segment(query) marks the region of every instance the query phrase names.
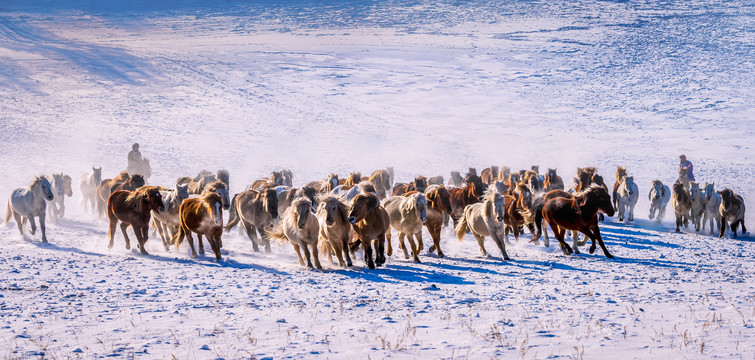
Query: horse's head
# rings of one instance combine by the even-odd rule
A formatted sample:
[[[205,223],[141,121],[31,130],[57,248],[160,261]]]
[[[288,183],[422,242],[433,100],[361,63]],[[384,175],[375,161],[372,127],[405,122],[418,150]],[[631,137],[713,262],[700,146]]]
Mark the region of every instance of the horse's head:
[[[557,174],[557,169],[553,169],[549,168],[547,173],[546,176],[547,179],[552,182],[555,181]]]
[[[177,199],[182,200],[189,198],[188,185],[189,184],[185,183],[183,184],[177,184],[176,187],[176,193]]]
[[[293,174],[291,170],[289,169],[285,169],[287,170],[282,170],[281,172],[284,178],[285,184],[288,186],[293,186],[293,181],[292,183],[293,175]]]
[[[727,188],[726,189],[717,192],[721,195],[722,200],[722,204],[721,207],[722,207],[724,211],[729,211],[734,200],[734,195],[733,191]]]
[[[220,169],[222,170],[218,170],[218,172],[216,178],[224,183],[228,188],[229,184],[229,171],[225,169]]]
[[[208,208],[208,211],[210,214],[214,224],[217,226],[222,226],[223,224],[222,198],[218,193],[212,192],[207,192],[202,199],[205,203]]]
[[[539,175],[539,165],[532,165],[531,167],[531,171],[536,172],[534,173]]]
[[[128,180],[131,185],[132,190],[134,190],[145,185],[145,180],[143,176],[138,174],[136,174]]]
[[[608,216],[613,216],[615,212],[613,205],[611,201],[611,197],[607,190],[603,187],[596,185],[592,185],[591,187],[576,196],[583,198],[582,199],[579,205],[583,206],[587,204],[587,202],[591,202],[595,204],[597,208]]]
[[[359,194],[352,199],[351,205],[347,220],[352,224],[354,224],[362,220],[367,216],[369,212],[375,210],[380,206],[378,198],[372,194]]]
[[[604,180],[602,176],[596,173],[590,177],[590,183],[592,184],[596,184],[603,187],[604,186],[606,186],[604,182]]]
[[[329,184],[329,190],[333,190],[334,188],[338,186],[338,180],[339,182],[338,176],[337,174],[331,173],[330,173],[327,180]]]
[[[634,188],[635,188],[632,176],[625,176],[623,179],[624,184],[623,189],[624,192],[631,196],[634,195]]]
[[[29,188],[32,192],[37,191],[43,196],[45,200],[50,201],[54,198],[50,183],[48,179],[44,176],[37,176],[31,184]]]
[[[496,191],[489,191],[483,200],[483,203],[485,207],[485,214],[489,215],[493,215],[496,220],[500,222],[504,220],[505,210],[505,198],[501,194]]]
[[[317,191],[318,190],[313,187],[309,186],[305,186],[297,190],[297,195],[302,196],[307,198],[311,201],[313,208],[317,209],[318,202],[317,195]]]
[[[700,196],[701,189],[700,191],[699,183],[695,182],[690,182],[690,198],[693,202],[694,201]]]
[[[325,215],[325,222],[327,226],[332,226],[338,218],[345,222],[348,217],[348,209],[346,204],[342,203],[338,197],[329,194],[324,196],[319,199],[319,211],[324,211]]]
[[[149,186],[151,187],[146,188],[145,195],[146,193],[145,200],[148,204],[148,209],[159,212],[164,212],[165,208],[163,200],[158,188],[153,186]]]
[[[511,185],[519,183],[521,180],[520,174],[515,172],[513,172],[509,174],[509,182]]]
[[[95,185],[99,185],[99,184],[102,180],[101,172],[102,168],[100,167],[98,168],[92,167],[93,173],[92,172],[92,177],[94,181]]]
[[[687,169],[685,168],[679,168],[678,174],[679,172],[679,178],[680,182],[688,182],[689,180],[689,176],[688,178],[689,173]]]
[[[532,191],[528,185],[524,183],[518,183],[516,189],[517,194],[518,192],[518,200],[520,207],[527,209],[531,208],[532,202]]]
[[[449,216],[451,214],[452,210],[450,198],[450,194],[445,186],[439,185],[431,191],[426,193],[426,198],[428,202],[428,206],[442,212],[446,212]]]
[[[73,192],[72,191],[72,178],[68,175],[63,175],[63,182],[64,192],[66,196],[71,197],[72,197]]]
[[[263,202],[265,210],[270,214],[273,219],[278,218],[278,202],[277,191],[274,189],[267,189],[265,190],[261,190],[263,198]]]
[[[663,185],[661,181],[659,180],[655,180],[652,182],[651,189],[651,195],[649,196],[651,201],[655,199],[656,200],[661,198],[662,197],[663,189]]]
[[[507,180],[508,179],[511,172],[509,167],[504,165],[505,166],[501,166],[499,172],[499,179]]]
[[[706,181],[704,189],[705,197],[705,198],[709,200],[713,197],[715,193],[714,188],[714,183],[707,183]]]
[[[688,194],[682,183],[675,183],[672,188],[673,196],[677,198],[678,199],[683,199],[688,198]]]
[[[408,213],[417,212],[422,223],[425,223],[427,216],[426,212],[427,204],[427,199],[423,193],[416,192],[406,197],[402,202],[399,207],[402,213]]]
[[[624,167],[618,166],[615,174],[615,178],[618,180],[619,180],[623,178],[623,177],[627,175],[627,171],[626,167]]]
[[[229,192],[224,182],[217,180],[209,184],[208,184],[203,192],[212,192],[216,193],[221,196],[222,201],[223,209],[227,210],[230,209],[230,203]]]
[[[272,182],[276,185],[286,185],[285,182],[283,174],[281,171],[273,171],[270,178]]]
[[[414,182],[414,189],[420,192],[424,192],[426,189],[428,185],[428,181],[427,177],[423,176],[419,176],[415,177]]]
[[[53,179],[52,186],[56,191],[58,193],[53,195],[56,195],[62,198],[65,194],[64,182],[62,173],[58,174],[54,174],[52,175]]]
[[[308,220],[314,209],[312,206],[312,202],[308,198],[304,197],[298,197],[291,205],[292,210],[296,220],[296,224],[298,229],[304,229],[306,225]]]

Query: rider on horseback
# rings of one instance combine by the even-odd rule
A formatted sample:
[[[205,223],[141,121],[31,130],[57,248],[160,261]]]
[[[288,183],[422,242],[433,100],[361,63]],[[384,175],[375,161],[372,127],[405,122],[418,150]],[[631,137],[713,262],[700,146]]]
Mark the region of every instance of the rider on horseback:
[[[687,161],[686,155],[680,155],[680,169],[685,169],[687,170],[688,178],[690,181],[695,181],[695,179],[693,173],[693,165],[688,159]]]

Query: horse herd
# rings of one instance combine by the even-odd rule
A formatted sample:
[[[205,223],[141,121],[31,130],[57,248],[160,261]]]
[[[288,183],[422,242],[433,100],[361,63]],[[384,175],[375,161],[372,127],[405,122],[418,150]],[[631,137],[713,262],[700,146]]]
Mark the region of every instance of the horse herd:
[[[386,256],[392,256],[391,228],[398,233],[398,244],[405,257],[420,263],[419,253],[424,249],[422,229],[426,227],[434,243],[427,249],[443,258],[440,239],[442,226],[451,226],[458,239],[470,232],[477,240],[482,256],[488,256],[483,241],[490,236],[506,261],[510,259],[506,251],[509,233],[518,241],[526,226],[532,236],[529,242],[537,243],[544,234],[544,246],[549,247],[548,231],[543,229],[543,220],[549,225],[564,254],[579,253],[579,246],[591,239],[590,254],[600,245],[606,257],[613,258],[603,242],[598,225],[605,215],[612,216],[618,212],[619,221],[632,222],[639,197],[639,187],[624,167],[617,167],[613,189],[609,189],[595,167],[579,168],[568,192],[555,168],[540,176],[538,166],[516,172],[507,167],[491,166],[479,174],[471,167],[465,175],[453,170],[447,184],[442,176],[418,176],[410,183],[393,183],[394,171],[391,167],[374,171],[367,178],[356,172],[344,178],[331,173],[322,181],[311,181],[298,188],[293,187],[293,174],[290,170],[274,171],[270,177],[253,181],[243,192],[229,196],[229,173],[226,169],[214,173],[204,170],[195,177],[180,177],[172,188],[146,185],[146,176],[124,172],[113,178],[102,180],[102,168],[94,168],[80,178],[81,205],[99,217],[107,216],[109,248],[113,247],[116,227],[119,223],[127,250],[131,247],[127,229],[132,226],[141,254],[148,254],[145,248],[150,226],[159,233],[165,250],[188,241],[192,257],[197,256],[192,233],[198,236],[199,254],[204,254],[204,235],[217,260],[221,259],[222,233],[239,225],[250,240],[254,251],[271,252],[271,241],[291,243],[302,266],[321,268],[319,255],[336,256],[340,267],[352,266],[352,256],[361,245],[366,265],[372,269],[385,263]],[[692,222],[696,231],[704,230],[706,222],[720,230],[719,237],[723,237],[728,224],[736,238],[738,225],[746,232],[744,221],[745,205],[742,197],[727,189],[715,192],[713,183],[702,187],[686,178],[686,171],[679,170],[679,180],[670,188],[658,180],[652,182],[648,196],[650,207],[649,218],[661,222],[670,201],[676,217],[676,231]],[[65,216],[64,197],[72,197],[72,178],[63,174],[36,177],[27,188],[18,188],[10,193],[3,227],[13,217],[22,235],[28,219],[33,236],[36,230],[34,217],[38,216],[43,242],[47,242],[45,223],[46,216],[57,222]],[[571,231],[572,245],[565,243],[566,231]],[[229,221],[224,223],[223,210],[229,210]],[[578,232],[586,236],[579,242]]]

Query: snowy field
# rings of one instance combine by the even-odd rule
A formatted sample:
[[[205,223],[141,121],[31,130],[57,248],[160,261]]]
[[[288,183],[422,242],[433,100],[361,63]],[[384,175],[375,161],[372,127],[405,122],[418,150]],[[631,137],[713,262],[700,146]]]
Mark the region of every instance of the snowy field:
[[[741,193],[750,208],[745,223],[755,229],[755,151],[755,35],[755,6],[749,1],[626,1],[439,2],[427,1],[263,1],[253,5],[230,1],[143,1],[32,0],[0,3],[0,202],[4,216],[7,194],[43,173],[63,172],[74,177],[74,197],[66,199],[68,217],[58,225],[48,224],[49,245],[40,243],[40,235],[20,237],[14,222],[0,229],[0,359],[125,357],[194,359],[279,358],[433,358],[456,359],[517,358],[696,358],[755,359],[755,244],[752,237],[721,239],[689,229],[675,234],[671,206],[661,226],[647,220],[649,185],[655,178],[671,185],[682,152],[694,163],[696,179]],[[113,250],[107,249],[106,226],[79,207],[78,178],[93,166],[103,166],[103,178],[111,178],[126,167],[126,155],[136,141],[156,172],[150,183],[171,187],[180,176],[194,176],[200,169],[230,169],[232,194],[274,170],[292,168],[297,186],[334,172],[343,176],[393,165],[397,181],[491,166],[556,168],[568,185],[577,167],[595,166],[611,185],[616,166],[626,166],[642,192],[633,224],[610,218],[600,227],[614,261],[598,252],[565,257],[553,243],[549,249],[522,241],[508,249],[512,260],[504,263],[490,239],[486,244],[491,256],[483,259],[471,235],[459,243],[447,227],[441,235],[446,259],[425,253],[419,265],[394,254],[383,268],[366,270],[360,257],[348,271],[323,261],[324,271],[309,271],[299,266],[290,245],[275,245],[271,254],[253,253],[248,239],[235,231],[224,234],[224,260],[218,264],[211,255],[191,259],[185,246],[165,252],[155,236],[147,243],[148,257],[125,249],[119,232]]]

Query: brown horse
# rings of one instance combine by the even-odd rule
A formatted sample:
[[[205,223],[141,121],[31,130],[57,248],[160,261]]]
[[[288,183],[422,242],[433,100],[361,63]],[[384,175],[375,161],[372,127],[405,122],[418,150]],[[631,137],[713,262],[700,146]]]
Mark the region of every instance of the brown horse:
[[[266,234],[267,230],[272,228],[274,221],[278,216],[278,199],[276,190],[272,189],[260,190],[262,191],[248,190],[235,195],[231,202],[230,218],[226,227],[226,231],[230,230],[240,222],[245,230],[255,252],[259,251],[257,243],[257,233],[259,233],[265,247],[265,252],[271,252],[270,244]]]
[[[505,224],[503,238],[508,242],[508,234],[510,230],[513,234],[516,242],[518,242],[520,226],[528,225],[531,233],[534,234],[535,230],[533,224],[530,219],[522,214],[532,211],[532,193],[527,185],[523,183],[519,183],[515,190],[515,196],[507,195],[504,198],[504,203],[505,211],[503,220]]]
[[[184,200],[181,204],[179,212],[180,216],[180,224],[178,232],[174,235],[171,242],[178,248],[184,240],[184,237],[188,237],[188,242],[192,252],[191,257],[197,257],[191,232],[199,234],[198,242],[199,250],[199,254],[204,254],[204,247],[201,238],[201,234],[206,237],[216,257],[216,261],[220,261],[221,257],[220,251],[223,226],[222,198],[219,194],[212,192],[207,192],[200,198],[191,198]]]
[[[615,182],[613,186],[612,193],[612,203],[615,210],[618,210],[619,200],[618,188],[621,184],[624,177],[628,175],[626,167],[618,166],[615,175]]]
[[[512,195],[518,184],[521,180],[520,174],[515,172],[510,172],[508,178],[504,183],[507,187],[508,189],[508,193],[502,195]]]
[[[614,216],[614,211],[610,194],[604,189],[598,186],[592,186],[575,195],[574,198],[556,197],[548,201],[543,208],[543,216],[550,225],[557,239],[564,254],[569,255],[575,251],[564,241],[565,230],[580,231],[593,241],[589,251],[591,255],[596,249],[596,239],[607,258],[614,258],[607,249],[600,234],[597,215],[598,211],[603,211],[609,216]]]
[[[151,216],[151,211],[164,211],[164,204],[158,188],[153,186],[144,186],[134,191],[118,190],[109,195],[107,206],[107,213],[109,221],[108,235],[109,241],[109,248],[113,247],[115,226],[121,221],[121,228],[125,241],[126,249],[130,249],[130,240],[127,234],[126,230],[128,226],[132,226],[137,239],[140,252],[144,255],[148,254],[144,248],[144,245],[148,239],[148,233],[149,223]]]
[[[680,232],[680,228],[683,224],[684,228],[688,228],[691,205],[691,200],[689,192],[682,183],[675,183],[672,188],[671,203],[676,215],[676,232]]]
[[[118,176],[112,179],[104,179],[97,187],[97,202],[98,218],[100,218],[106,214],[107,208],[107,202],[112,190],[115,186],[127,181],[130,177],[130,174],[126,172],[121,172]]]
[[[529,188],[532,193],[536,194],[543,191],[543,183],[540,179],[539,175],[534,171],[530,170],[525,172],[524,182]]]
[[[427,201],[427,218],[424,224],[431,236],[434,244],[429,249],[430,252],[434,252],[437,248],[439,259],[445,256],[440,247],[440,239],[441,229],[445,221],[445,216],[451,216],[452,211],[450,193],[442,184],[438,185],[431,185],[426,189],[425,194]]]
[[[552,190],[563,190],[565,189],[563,181],[561,177],[557,175],[557,169],[551,169],[549,168],[547,173],[546,173],[543,185],[544,185],[544,192],[548,192]]]
[[[463,181],[463,177],[461,175],[459,171],[451,171],[450,176],[448,183],[449,186],[458,187],[462,186]]]
[[[543,218],[542,211],[546,203],[550,200],[557,197],[573,198],[574,195],[563,190],[557,190],[552,190],[546,193],[542,193],[534,198],[533,201],[534,213],[529,213],[525,212],[521,214],[526,217],[530,217],[532,218],[536,228],[536,232],[530,242],[536,242],[544,233],[545,237],[544,243],[546,247],[549,247],[549,239],[546,225],[545,229],[542,225]],[[575,252],[579,253],[577,246],[576,232],[573,232],[574,243],[573,244]]]
[[[428,180],[428,186],[435,185],[443,185],[445,181],[444,177],[441,175],[436,175],[438,176],[430,177]]]
[[[115,191],[122,190],[133,191],[140,187],[145,186],[145,181],[143,175],[135,174],[123,183],[113,185],[111,189],[111,193]]]
[[[402,196],[406,193],[412,191],[417,191],[423,193],[428,186],[428,181],[427,177],[421,175],[414,178],[413,182],[408,184],[400,183],[396,183],[393,188],[391,195],[394,196]]]
[[[380,206],[379,199],[374,194],[358,194],[352,201],[347,220],[351,223],[359,241],[364,249],[364,259],[369,269],[374,269],[376,264],[379,266],[385,263],[385,249],[386,233],[390,228],[390,220],[388,214],[382,206]],[[373,241],[375,244],[375,260],[374,263],[372,257],[373,247]]]
[[[224,210],[229,210],[231,206],[229,195],[229,190],[224,182],[220,180],[215,180],[215,181],[206,185],[200,195],[204,196],[208,193],[217,193],[221,198],[222,202],[222,206]]]
[[[577,168],[577,178],[575,179],[576,185],[574,189],[576,192],[580,192],[590,187],[593,175],[597,173],[596,167],[588,167],[584,168]]]
[[[738,224],[741,224],[743,236],[747,231],[744,221],[745,211],[746,210],[744,201],[741,196],[736,194],[730,189],[727,188],[717,193],[721,195],[721,204],[719,208],[721,217],[721,228],[719,238],[723,238],[726,228],[727,221],[729,223],[735,239],[736,237]]]
[[[462,215],[466,206],[474,203],[480,202],[480,198],[483,194],[485,190],[483,184],[482,179],[475,175],[468,176],[468,183],[466,186],[449,189],[450,199],[452,210],[451,216],[454,222],[454,228],[457,226],[458,222]]]
[[[483,182],[486,184],[490,184],[498,178],[499,167],[497,166],[491,166],[491,167],[483,169],[481,173],[481,177]]]
[[[509,180],[509,177],[511,173],[510,167],[505,165],[504,165],[502,166],[501,166],[499,171],[498,174],[498,179],[496,180],[505,181]]]
[[[351,227],[347,219],[349,210],[348,205],[341,201],[339,197],[330,194],[320,197],[317,212],[317,217],[319,225],[319,234],[318,238],[323,250],[328,256],[332,264],[331,251],[335,253],[340,267],[352,266],[352,262],[349,252],[349,238]]]
[[[362,177],[360,172],[355,172],[350,174],[347,178],[339,180],[339,185],[343,185],[347,186],[352,187],[358,184],[362,181]]]
[[[286,185],[286,178],[282,171],[273,171],[270,177],[256,180],[252,182],[249,186],[247,186],[246,190],[260,190],[264,188],[271,188],[282,185]]]
[[[391,189],[390,184],[390,175],[386,169],[381,169],[373,172],[370,176],[368,180],[373,185],[375,189],[379,199],[383,199],[387,197],[387,192]]]

